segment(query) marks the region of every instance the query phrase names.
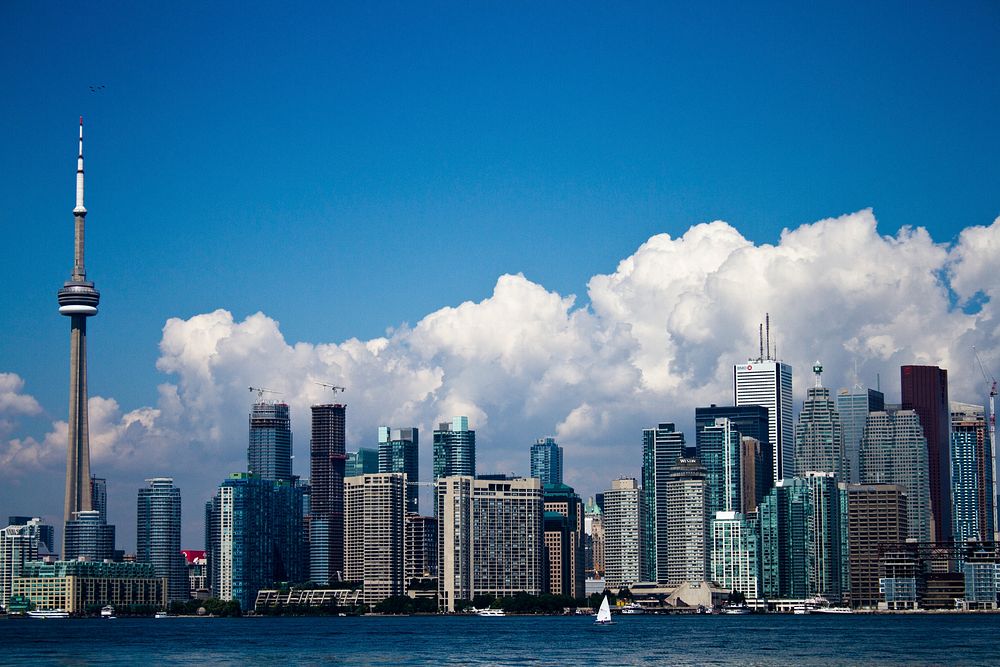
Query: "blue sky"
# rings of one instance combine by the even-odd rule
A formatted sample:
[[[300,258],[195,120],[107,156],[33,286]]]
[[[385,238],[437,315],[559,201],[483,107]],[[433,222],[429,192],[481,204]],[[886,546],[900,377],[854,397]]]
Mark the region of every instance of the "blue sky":
[[[15,435],[40,437],[53,419],[65,418],[68,322],[56,313],[55,291],[70,274],[76,118],[86,116],[88,272],[102,292],[101,314],[90,325],[91,394],[114,397],[125,411],[156,403],[157,385],[172,379],[155,368],[164,322],[226,308],[238,321],[260,310],[277,322],[286,341],[339,342],[356,336],[363,342],[442,308],[489,297],[500,274],[517,274],[586,306],[591,276],[609,273],[656,233],[677,237],[698,223],[725,219],[753,244],[777,244],[782,230],[872,207],[882,234],[894,235],[903,226],[925,227],[936,242],[951,243],[967,227],[990,224],[1000,213],[1000,126],[996,121],[1000,100],[1000,6],[992,2],[936,3],[806,4],[736,3],[375,3],[280,7],[264,4],[4,3],[0,8],[0,85],[3,89],[0,197],[3,207],[0,372],[17,373],[44,411],[21,419]]]

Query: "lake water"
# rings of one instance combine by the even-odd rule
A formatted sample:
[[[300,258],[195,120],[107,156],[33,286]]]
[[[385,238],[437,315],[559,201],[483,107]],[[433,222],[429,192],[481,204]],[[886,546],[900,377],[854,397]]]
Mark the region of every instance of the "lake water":
[[[250,662],[349,665],[640,665],[660,664],[681,665],[788,665],[867,664],[892,665],[937,664],[1000,665],[1000,614],[969,615],[857,615],[845,617],[776,615],[744,616],[637,616],[618,618],[614,626],[595,626],[591,617],[387,617],[323,618],[0,620],[0,664],[119,665],[241,665]]]

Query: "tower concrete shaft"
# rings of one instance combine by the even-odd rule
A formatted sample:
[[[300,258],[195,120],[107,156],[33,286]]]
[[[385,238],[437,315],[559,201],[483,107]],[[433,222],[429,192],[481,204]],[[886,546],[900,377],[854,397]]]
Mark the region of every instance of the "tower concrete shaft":
[[[84,232],[86,211],[84,203],[83,122],[82,116],[80,122],[79,147],[76,186],[76,205],[74,209],[74,264],[71,277],[58,292],[59,313],[71,318],[69,418],[64,520],[71,521],[75,513],[92,509],[90,479],[88,404],[86,348],[86,328],[87,318],[96,315],[100,296],[93,283],[86,280],[84,257]]]

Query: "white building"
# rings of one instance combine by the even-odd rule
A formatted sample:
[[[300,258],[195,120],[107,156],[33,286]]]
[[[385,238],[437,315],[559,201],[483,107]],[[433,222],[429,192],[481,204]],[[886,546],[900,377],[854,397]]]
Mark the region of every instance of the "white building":
[[[734,365],[735,402],[736,406],[749,405],[759,405],[768,408],[768,433],[773,452],[773,478],[775,482],[791,475],[794,464],[794,437],[792,389],[792,369],[790,365],[771,359],[760,359]]]
[[[407,476],[403,473],[380,473],[344,478],[345,513],[344,518],[345,579],[363,583],[363,601],[368,604],[375,604],[389,597],[405,594],[404,564],[404,522],[406,507]]]
[[[0,608],[5,609],[12,594],[14,578],[19,577],[26,562],[38,560],[40,519],[35,518],[22,525],[9,525],[0,532]]]
[[[611,489],[605,492],[603,520],[604,534],[605,579],[608,588],[615,589],[640,581],[640,490],[634,478],[621,478],[612,481]]]

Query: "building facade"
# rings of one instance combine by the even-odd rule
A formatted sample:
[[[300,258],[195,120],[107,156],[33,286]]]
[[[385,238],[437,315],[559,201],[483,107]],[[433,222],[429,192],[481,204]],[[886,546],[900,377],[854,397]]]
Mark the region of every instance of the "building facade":
[[[845,452],[841,420],[829,390],[821,385],[822,365],[817,361],[812,368],[815,375],[815,386],[807,390],[807,397],[804,402],[795,431],[795,476],[804,476],[807,471],[833,472],[838,481],[845,482],[849,480],[849,466]]]
[[[64,532],[64,548],[62,556],[65,561],[83,559],[91,561],[101,561],[114,558],[115,549],[115,526],[106,524],[102,519],[98,510],[76,512],[72,520],[66,522]]]
[[[260,479],[292,481],[292,437],[289,406],[281,402],[269,402],[261,399],[253,405],[249,416],[248,471]]]
[[[148,486],[138,490],[137,507],[137,534],[136,562],[153,564],[156,577],[167,579],[167,596],[169,601],[182,601],[190,598],[190,590],[184,557],[181,551],[181,490],[174,486],[172,478],[147,478]]]
[[[696,437],[697,459],[705,469],[706,503],[707,516],[714,517],[717,512],[743,511],[744,502],[742,498],[744,487],[742,479],[743,468],[741,458],[743,452],[741,435],[733,422],[727,418],[717,418],[713,424],[699,427]]]
[[[404,595],[405,589],[405,552],[404,525],[407,479],[405,473],[382,473],[345,478],[345,580],[362,583],[364,603],[373,605],[389,597]]]
[[[612,590],[640,581],[640,556],[641,516],[642,508],[641,491],[635,479],[631,478],[621,478],[612,481],[611,488],[604,493],[603,520],[605,543],[605,574],[606,586]]]
[[[667,554],[666,583],[670,585],[679,585],[688,582],[700,582],[708,579],[709,552],[711,539],[706,511],[708,498],[705,468],[695,459],[682,458],[678,460],[668,473],[666,485],[667,494],[666,505],[667,520],[666,524]]]
[[[992,541],[994,533],[994,458],[984,406],[951,402],[951,479],[953,510],[954,538],[955,542],[980,541]]]
[[[877,608],[881,599],[879,562],[887,547],[905,542],[908,528],[906,515],[907,499],[903,486],[888,484],[851,484],[846,487],[848,500],[847,525],[847,534],[849,557],[849,602],[852,607]]]
[[[837,394],[836,401],[836,409],[839,414],[843,432],[844,448],[849,468],[848,473],[851,484],[860,482],[859,469],[860,462],[859,455],[860,449],[868,414],[872,412],[885,410],[884,393],[862,386],[856,385],[850,389],[840,389]]]
[[[311,406],[310,477],[311,493],[310,497],[309,538],[310,557],[309,570],[312,580],[320,585],[336,581],[344,566],[344,485],[346,458],[346,404],[323,404]]]
[[[734,365],[735,402],[737,406],[755,405],[765,407],[768,411],[768,433],[767,442],[771,448],[772,480],[776,482],[790,474],[794,466],[794,437],[792,391],[792,369],[790,365],[771,359],[761,359]]]
[[[755,515],[749,517],[739,512],[725,511],[716,514],[712,522],[711,579],[722,587],[742,593],[747,599],[758,599],[760,595],[760,551],[759,524]]]
[[[530,476],[540,479],[543,485],[563,484],[563,450],[551,436],[537,439],[530,449]]]
[[[686,454],[684,434],[676,430],[674,423],[659,423],[656,427],[643,429],[642,492],[642,519],[640,576],[642,580],[666,583],[668,575],[668,496],[667,484],[671,470]]]
[[[21,575],[13,580],[13,594],[27,598],[36,610],[64,610],[73,615],[95,614],[106,604],[120,609],[138,606],[163,609],[167,606],[166,583],[164,579],[157,577],[151,564],[104,562],[62,561],[51,563],[34,561],[25,564]]]
[[[380,472],[379,450],[371,448],[360,448],[356,451],[346,453],[345,465],[344,478],[371,474],[376,474]]]
[[[378,473],[402,473],[406,475],[409,485],[407,489],[407,512],[418,513],[419,509],[419,496],[417,482],[419,482],[419,431],[416,427],[400,428],[391,428],[387,426],[380,426],[378,430]]]
[[[577,598],[584,597],[584,589],[586,576],[583,550],[584,536],[584,514],[582,501],[572,487],[560,483],[543,485],[543,502],[545,514],[545,537],[547,553],[551,558],[547,564],[549,575],[549,592]],[[553,548],[559,550],[559,564],[555,562]],[[562,516],[563,522],[558,522],[552,514]],[[555,526],[560,524],[551,535],[549,526]]]
[[[32,561],[38,560],[39,554],[40,537],[39,533],[40,519],[32,518],[23,523],[12,523],[0,531],[0,609],[6,609],[13,593],[13,580],[21,575],[25,564]]]
[[[743,438],[752,438],[757,440],[759,452],[753,457],[754,468],[750,476],[745,472],[752,461],[742,457],[744,471],[742,475],[744,487],[752,484],[755,494],[751,497],[744,496],[744,508],[738,511],[748,512],[755,508],[767,493],[773,484],[773,449],[770,443],[768,409],[760,405],[719,406],[713,405],[706,407],[697,407],[695,411],[696,432],[714,425],[719,418],[728,419]]]
[[[475,430],[470,430],[467,416],[455,416],[451,423],[440,423],[437,430],[433,434],[433,477],[435,485],[439,477],[454,476],[458,475],[475,477],[476,471]]]
[[[905,365],[900,368],[902,408],[912,410],[918,415],[926,441],[931,518],[933,522],[932,535],[935,541],[942,542],[950,540],[954,534],[951,517],[952,506],[951,491],[950,440],[949,436],[950,416],[947,371],[936,366]]]

